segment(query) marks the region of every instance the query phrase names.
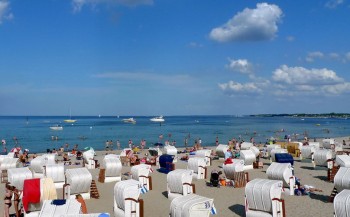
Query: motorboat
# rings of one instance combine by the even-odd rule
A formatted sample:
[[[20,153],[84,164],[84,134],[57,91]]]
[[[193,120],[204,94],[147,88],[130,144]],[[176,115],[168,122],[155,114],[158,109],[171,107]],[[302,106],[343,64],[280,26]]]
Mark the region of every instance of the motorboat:
[[[125,123],[130,123],[135,124],[136,122],[137,121],[133,118],[126,118],[128,119],[123,119],[121,120]]]
[[[155,117],[150,119],[150,121],[155,122],[164,122],[165,121],[163,117],[164,116],[158,116],[160,117]]]
[[[51,126],[50,129],[53,130],[58,131],[63,130],[63,127],[59,125],[55,125],[57,126]]]

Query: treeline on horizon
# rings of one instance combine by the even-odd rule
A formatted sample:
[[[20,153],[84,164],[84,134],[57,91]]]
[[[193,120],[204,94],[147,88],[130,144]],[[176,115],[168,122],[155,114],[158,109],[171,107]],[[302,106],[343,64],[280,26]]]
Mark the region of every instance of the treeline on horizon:
[[[350,114],[348,113],[336,113],[332,112],[334,113],[329,113],[311,114],[304,113],[290,114],[263,114],[249,115],[252,117],[301,117],[313,117],[318,118],[322,117],[333,118],[346,118],[350,117]]]

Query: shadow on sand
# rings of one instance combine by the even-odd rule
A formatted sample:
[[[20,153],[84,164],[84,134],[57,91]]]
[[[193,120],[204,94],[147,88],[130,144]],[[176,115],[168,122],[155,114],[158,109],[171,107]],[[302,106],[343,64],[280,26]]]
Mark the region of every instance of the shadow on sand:
[[[240,216],[245,216],[245,207],[243,205],[239,204],[235,204],[235,205],[229,207],[230,210],[236,214]]]
[[[311,193],[310,196],[311,199],[313,199],[321,201],[325,203],[328,203],[329,201],[330,196],[329,198],[329,196],[317,194]]]

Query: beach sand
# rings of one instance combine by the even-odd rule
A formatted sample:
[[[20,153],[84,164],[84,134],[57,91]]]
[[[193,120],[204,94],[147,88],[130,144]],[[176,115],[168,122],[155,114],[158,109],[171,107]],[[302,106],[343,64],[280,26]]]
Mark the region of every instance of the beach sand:
[[[305,216],[320,216],[329,217],[333,216],[333,203],[329,203],[328,199],[333,189],[334,184],[327,181],[327,169],[318,167],[315,169],[312,167],[311,160],[300,160],[295,157],[295,176],[301,179],[301,183],[314,186],[324,191],[312,193],[310,196],[284,196],[286,212],[286,216],[290,217]],[[210,172],[214,169],[220,170],[224,160],[213,160],[211,165],[208,169],[208,176],[207,180],[199,180],[193,179],[196,189],[196,194],[214,199],[214,203],[218,213],[216,216],[245,216],[244,199],[244,188],[236,188],[225,186],[219,188],[206,186],[206,181],[209,181],[210,176]],[[154,172],[151,173],[153,184],[153,189],[145,194],[141,194],[141,197],[144,201],[144,211],[145,217],[162,217],[169,216],[170,206],[170,200],[167,199],[166,189],[166,174],[160,173],[156,171],[157,167],[153,166]],[[100,169],[89,170],[96,181],[100,197],[99,199],[92,199],[86,200],[87,209],[89,213],[109,212],[113,217],[113,189],[116,182],[108,183],[101,183],[96,180]],[[263,169],[248,170],[250,180],[257,178],[267,178],[266,171],[270,164],[268,159],[261,159],[264,164]],[[176,164],[176,169],[187,167],[187,162],[179,160]],[[97,151],[97,158],[100,163],[106,153],[105,151]],[[130,167],[123,166],[122,173],[130,172]],[[4,183],[0,184],[0,194],[4,195]],[[340,143],[344,138],[349,145],[349,137],[337,138]],[[58,195],[62,198],[62,190],[58,188]],[[3,210],[4,204],[2,199],[0,206],[0,210]],[[142,156],[149,151],[144,150],[139,156]],[[10,213],[14,213],[13,205],[10,209]],[[115,151],[112,153],[120,153],[120,151]],[[215,149],[215,147],[209,147],[207,148]]]

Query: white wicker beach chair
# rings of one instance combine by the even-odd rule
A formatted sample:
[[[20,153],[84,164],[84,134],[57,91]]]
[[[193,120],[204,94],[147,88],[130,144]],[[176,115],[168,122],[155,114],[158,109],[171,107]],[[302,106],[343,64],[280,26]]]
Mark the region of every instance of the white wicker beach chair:
[[[8,182],[9,182],[19,190],[23,190],[23,186],[24,180],[33,178],[33,174],[32,173],[27,166],[22,168],[11,168],[7,170],[8,176]]]
[[[330,139],[323,139],[322,142],[323,148],[331,149],[331,145],[335,145],[335,139],[328,138]]]
[[[85,167],[89,169],[94,169],[96,168],[96,164],[94,159],[95,153],[96,152],[92,149],[89,150],[84,152],[83,151],[83,155],[84,163]]]
[[[334,178],[334,185],[338,192],[339,192],[345,189],[349,189],[350,191],[350,168],[342,167],[340,167]]]
[[[188,159],[187,169],[190,170],[192,170],[194,173],[194,177],[198,179],[205,179],[207,175],[206,176],[207,171],[206,162],[207,162],[206,158],[202,157],[192,157]]]
[[[336,155],[336,159],[335,162],[338,166],[343,167],[350,167],[350,156],[348,155]]]
[[[4,158],[0,166],[0,170],[2,171],[6,171],[11,168],[15,168],[22,167],[22,165],[20,163],[18,158]]]
[[[173,163],[174,161],[174,163],[177,162],[177,151],[178,151],[176,147],[175,146],[167,145],[165,146],[164,147],[164,153],[169,155],[173,155],[174,157]]]
[[[250,149],[255,155],[257,158],[260,154],[260,152],[259,148],[255,147],[256,146],[251,146]]]
[[[240,159],[232,159],[233,164],[223,164],[223,171],[227,179],[233,180],[234,178],[234,174],[239,172],[243,172],[244,170],[244,160]]]
[[[309,145],[305,146],[302,146],[301,149],[300,159],[302,160],[303,159],[311,159],[312,162],[314,162],[314,154],[316,150],[317,150],[319,149],[315,146]]]
[[[43,171],[44,177],[48,178],[52,178],[56,188],[63,188],[63,186],[65,183],[65,175],[64,164],[50,164],[52,165],[47,165],[43,167]]]
[[[276,153],[288,153],[288,150],[286,149],[278,148],[274,148],[276,149],[272,149],[270,153],[270,162],[274,162],[276,161],[275,156]]]
[[[334,204],[334,217],[350,217],[350,190],[348,189],[344,190],[343,189],[340,193],[335,196],[333,204]]]
[[[329,169],[333,168],[332,151],[328,149],[323,149],[321,150],[316,150],[314,154],[314,167],[317,166],[323,167],[327,167]]]
[[[102,161],[101,168],[101,169],[105,169],[105,174],[104,182],[108,182],[121,181],[121,177],[122,165],[120,158],[118,155],[108,154],[110,155],[106,155]]]
[[[275,180],[279,180],[283,181],[284,192],[288,195],[294,195],[295,185],[295,177],[293,174],[293,169],[291,164],[289,163],[279,163],[273,162],[268,168],[266,172],[268,179]]]
[[[132,167],[131,168],[131,175],[132,179],[133,179],[140,182],[148,191],[151,190],[152,190],[152,180],[150,176],[149,175],[151,171],[151,165],[141,164],[140,164]]]
[[[172,171],[167,174],[167,183],[168,199],[172,200],[176,197],[181,196],[186,196],[184,195],[195,193],[194,186],[192,183],[193,170],[177,169]]]
[[[190,194],[182,197],[178,197],[172,200],[170,207],[170,217],[208,217],[211,213],[212,210],[215,209],[213,202],[213,199],[208,198],[194,194]]]
[[[245,203],[246,217],[285,217],[285,213],[284,202],[281,198],[282,192],[282,185],[283,185],[282,181],[275,180],[261,179],[255,179],[249,182],[248,182],[245,188]]]
[[[256,160],[256,157],[253,151],[249,149],[250,150],[241,150],[240,153],[240,159],[244,160],[244,170],[254,169],[253,168],[253,164]]]
[[[244,142],[240,144],[240,150],[249,150],[250,148],[254,146],[253,143],[248,142]]]
[[[130,180],[126,180],[118,182],[116,184],[114,187],[114,216],[117,217],[139,217],[143,215],[143,210],[141,209],[143,206],[143,201],[139,199],[140,193],[140,189],[141,183],[135,180],[131,179]]]
[[[89,172],[87,168],[74,168],[72,169],[67,169],[66,172],[66,183],[63,188],[63,193],[64,199],[74,199],[77,194],[81,194],[81,196],[85,199],[90,199],[90,188],[92,181],[92,176],[90,172]]]
[[[272,145],[267,145],[266,148],[267,152],[266,153],[268,158],[270,156],[271,150],[279,148],[280,150],[281,146],[282,145],[276,144],[270,144]]]
[[[71,216],[75,216],[75,217],[79,216],[81,209],[81,203],[74,199],[70,199],[72,200],[65,200],[65,203],[61,205],[55,205],[53,200],[45,200],[43,203],[41,210],[39,214],[39,217],[49,217],[47,216],[54,217],[66,216],[65,217]]]
[[[209,149],[201,149],[203,150],[198,150],[196,151],[194,156],[197,157],[205,157],[206,159],[206,166],[210,166],[211,164],[211,152],[213,152]],[[191,158],[191,155],[190,156]]]
[[[216,155],[220,158],[225,158],[225,154],[227,151],[229,147],[228,145],[223,144],[219,144],[216,149]]]

